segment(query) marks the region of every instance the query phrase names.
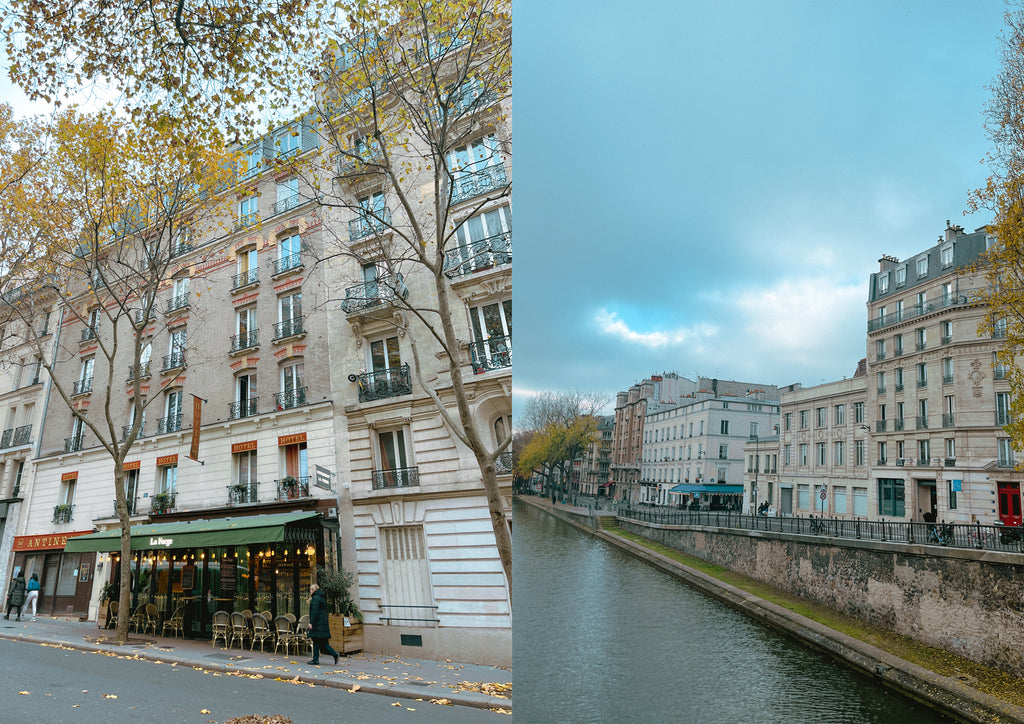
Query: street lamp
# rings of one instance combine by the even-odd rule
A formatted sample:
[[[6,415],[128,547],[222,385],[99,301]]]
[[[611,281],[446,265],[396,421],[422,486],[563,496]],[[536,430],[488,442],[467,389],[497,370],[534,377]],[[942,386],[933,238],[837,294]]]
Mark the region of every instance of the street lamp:
[[[759,437],[756,433],[750,435],[750,439],[755,442],[755,451],[754,470],[755,476],[752,488],[752,504],[756,504],[757,499],[758,481],[759,455]]]

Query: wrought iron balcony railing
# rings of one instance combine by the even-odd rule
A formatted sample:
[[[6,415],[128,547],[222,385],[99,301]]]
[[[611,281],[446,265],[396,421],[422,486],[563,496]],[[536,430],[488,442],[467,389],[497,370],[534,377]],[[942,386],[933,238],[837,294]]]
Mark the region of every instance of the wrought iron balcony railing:
[[[900,392],[904,391],[904,385],[901,383],[899,383],[895,385],[895,392]]]
[[[150,376],[150,363],[148,360],[145,364],[140,364],[140,377],[144,379]],[[134,381],[135,375],[134,367],[130,367],[128,373],[127,382],[130,383]]]
[[[447,250],[445,254],[444,273],[450,278],[469,274],[496,266],[510,263],[512,256],[510,232],[505,232],[462,246]]]
[[[279,340],[305,333],[303,326],[303,316],[298,316],[275,324],[275,329],[274,340]]]
[[[273,273],[275,276],[296,269],[303,267],[302,257],[300,252],[296,252],[274,260],[274,269]]]
[[[466,172],[456,175],[453,183],[452,202],[457,203],[505,187],[508,183],[506,171],[503,164],[489,166],[477,172]]]
[[[79,395],[91,392],[93,379],[92,377],[88,377],[88,378],[77,380],[73,383],[73,388],[72,395]]]
[[[411,377],[409,365],[405,364],[395,368],[364,373],[357,376],[355,380],[358,386],[358,398],[360,402],[366,402],[409,394],[411,394]]]
[[[287,198],[281,200],[274,203],[272,208],[274,216],[280,214],[297,207],[301,204],[301,198],[297,193]],[[298,149],[293,149],[293,152]]]
[[[924,429],[928,429],[928,420],[927,416],[917,416],[916,421],[916,429],[920,430]]]
[[[83,447],[84,436],[81,435],[70,437],[65,439],[64,444],[64,452],[67,453],[80,451]]]
[[[166,513],[175,509],[176,503],[176,492],[162,492],[155,495],[151,500],[151,513],[158,514]]]
[[[510,367],[512,364],[511,335],[504,336],[493,336],[484,341],[475,342],[470,344],[474,373],[481,374],[491,370]]]
[[[278,411],[297,407],[306,404],[306,387],[302,387],[296,389],[275,394],[275,407]]]
[[[876,420],[875,426],[876,432],[886,432],[886,426],[887,420]]]
[[[131,429],[132,425],[122,425],[122,431],[121,440],[122,442],[126,440]],[[145,437],[144,425],[140,427],[136,439],[140,439]]]
[[[138,511],[137,498],[127,498],[126,501],[127,511],[128,515],[135,515]],[[115,498],[112,508],[114,517],[118,516],[117,502]]]
[[[918,341],[915,346],[916,346],[916,351],[925,351],[927,347],[927,343],[926,342]]]
[[[158,419],[157,424],[157,434],[162,434],[172,432],[177,432],[181,430],[181,413],[176,414]]]
[[[258,397],[250,397],[250,398],[230,403],[229,408],[229,419],[237,419],[257,415],[257,407]]]
[[[254,268],[244,272],[237,274],[232,277],[232,289],[235,290],[249,285],[254,284],[258,281],[258,269]]]
[[[4,430],[0,439],[0,449],[10,447],[12,444],[14,428],[9,428]]]
[[[380,233],[390,226],[392,220],[390,208],[386,207],[363,211],[358,217],[349,221],[349,234],[350,240],[356,240]]]
[[[952,340],[951,336],[944,335],[940,337],[940,343],[941,345],[945,345],[950,344]]]
[[[95,328],[90,326],[82,330],[81,335],[81,342],[86,342],[91,341],[96,339],[97,335]]]
[[[995,380],[1005,380],[1007,377],[1007,368],[1003,366],[996,366],[994,370],[993,376]]]
[[[179,351],[163,357],[163,362],[162,371],[167,371],[184,367],[186,362],[186,354],[184,350]]]
[[[1003,412],[997,411],[995,415],[995,425],[1002,427],[1010,424],[1011,418],[1010,413],[1005,411]]]
[[[258,212],[240,216],[235,222],[234,227],[235,231],[241,230],[252,226],[260,222],[260,217]]]
[[[946,385],[953,384],[954,380],[953,375],[944,375],[943,378],[943,385]]]
[[[309,497],[309,476],[289,476],[275,481],[277,489],[277,500],[291,500]]]
[[[904,418],[894,418],[894,431],[900,432],[904,430]]]
[[[916,382],[918,388],[924,388],[928,386],[928,382],[927,378],[918,378]]]
[[[880,351],[876,353],[876,361],[881,361],[885,360],[886,357],[885,352]]]
[[[60,504],[54,507],[53,516],[53,523],[64,524],[71,522],[74,505],[68,504]]]
[[[231,353],[233,353],[258,346],[258,330],[254,329],[242,334],[234,335],[230,338],[231,342]]]
[[[942,417],[942,426],[945,428],[953,427],[955,418],[953,413],[945,413]]]
[[[495,466],[497,474],[509,474],[513,472],[513,459],[511,451],[507,451],[498,455]]]
[[[167,309],[168,313],[183,309],[189,306],[189,293],[186,292],[173,297],[168,300]]]
[[[190,252],[194,248],[192,244],[188,242],[180,241],[179,242],[172,244],[170,248],[170,258],[174,258]]]
[[[397,297],[407,298],[409,294],[402,275],[384,275],[374,281],[352,286],[346,289],[345,299],[342,303],[341,307],[347,314],[351,314],[386,304],[392,304]]]
[[[18,427],[14,431],[12,446],[20,446],[29,443],[31,434],[32,425],[29,424]]]
[[[227,486],[229,497],[229,503],[233,505],[254,503],[258,502],[257,489],[258,486],[257,481],[247,481],[245,482],[240,482]]]
[[[419,486],[418,466],[404,468],[380,470],[373,470],[372,486],[374,490],[390,488],[409,487]]]

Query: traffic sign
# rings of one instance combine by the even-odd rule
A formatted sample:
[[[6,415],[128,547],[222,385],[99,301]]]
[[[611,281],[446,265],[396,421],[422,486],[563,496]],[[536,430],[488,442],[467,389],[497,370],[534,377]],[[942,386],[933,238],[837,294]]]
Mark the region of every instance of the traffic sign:
[[[819,495],[820,499],[824,502],[826,500],[827,496],[825,489],[822,489]]]

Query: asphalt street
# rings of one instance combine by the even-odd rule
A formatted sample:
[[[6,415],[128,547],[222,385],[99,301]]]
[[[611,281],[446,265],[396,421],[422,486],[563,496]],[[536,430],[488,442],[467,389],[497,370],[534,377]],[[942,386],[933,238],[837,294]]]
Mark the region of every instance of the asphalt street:
[[[138,722],[221,724],[234,717],[256,714],[286,716],[296,724],[394,722],[501,722],[506,715],[478,709],[440,705],[414,699],[358,695],[342,689],[276,679],[274,670],[262,675],[240,672],[236,675],[200,670],[187,665],[164,664],[123,655],[79,650],[32,642],[0,640],[0,669],[3,673],[0,688],[0,720],[7,722],[31,722],[35,724]]]

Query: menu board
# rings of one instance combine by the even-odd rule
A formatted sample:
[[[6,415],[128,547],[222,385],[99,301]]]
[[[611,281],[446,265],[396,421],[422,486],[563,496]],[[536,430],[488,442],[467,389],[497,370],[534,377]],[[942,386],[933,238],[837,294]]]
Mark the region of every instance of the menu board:
[[[223,558],[220,563],[220,578],[222,595],[226,593],[233,593],[237,585],[237,558]]]
[[[195,565],[186,565],[182,571],[182,582],[181,587],[185,590],[192,590],[194,587]]]

